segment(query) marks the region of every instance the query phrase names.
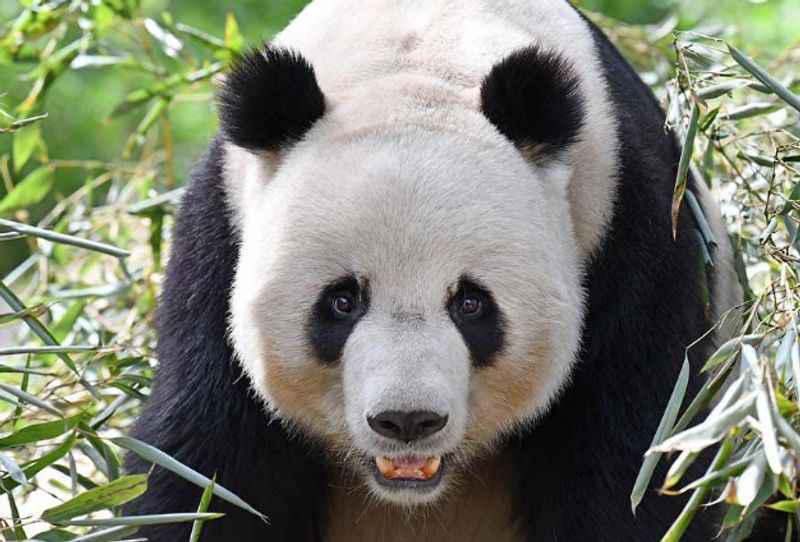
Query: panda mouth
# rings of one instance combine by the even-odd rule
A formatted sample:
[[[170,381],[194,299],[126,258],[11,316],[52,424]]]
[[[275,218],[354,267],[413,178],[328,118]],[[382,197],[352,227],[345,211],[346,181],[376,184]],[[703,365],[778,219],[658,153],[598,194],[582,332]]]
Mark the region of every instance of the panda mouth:
[[[382,486],[393,488],[423,489],[436,487],[442,479],[445,464],[443,456],[424,456],[408,455],[393,458],[378,456],[374,458],[373,469],[376,480]]]

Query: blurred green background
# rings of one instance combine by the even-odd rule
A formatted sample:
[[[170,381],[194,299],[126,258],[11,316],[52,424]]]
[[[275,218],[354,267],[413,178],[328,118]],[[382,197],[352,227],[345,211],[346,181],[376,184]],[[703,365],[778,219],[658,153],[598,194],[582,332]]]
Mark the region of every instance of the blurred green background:
[[[142,84],[135,79],[151,77],[122,68],[70,70],[63,74],[49,91],[40,109],[49,113],[45,128],[49,159],[93,159],[110,161],[118,158],[128,136],[141,119],[141,112],[110,118],[110,114],[131,90]],[[787,47],[800,40],[800,0],[578,0],[577,5],[627,23],[657,25],[676,17],[679,28],[722,33],[756,58],[775,59]],[[247,44],[254,45],[268,38],[281,28],[306,4],[306,0],[241,0],[226,2],[211,0],[143,0],[142,5],[146,14],[156,18],[167,9],[185,23],[219,37],[228,13],[234,13]],[[206,88],[174,102],[170,108],[170,119],[174,132],[176,180],[178,184],[185,182],[188,170],[216,129],[211,92]],[[31,86],[23,77],[34,65],[11,63],[0,58],[0,107],[9,110],[24,99]],[[56,194],[67,195],[86,181],[85,171],[58,170],[55,188]],[[0,258],[0,274],[4,274],[26,255],[25,243],[3,243]],[[0,22],[4,29],[29,1],[1,0],[0,5]],[[11,137],[0,137],[0,157],[11,152]],[[52,201],[42,203],[41,210],[53,205]],[[14,177],[17,182],[28,171],[23,171]],[[5,193],[0,183],[0,197]]]

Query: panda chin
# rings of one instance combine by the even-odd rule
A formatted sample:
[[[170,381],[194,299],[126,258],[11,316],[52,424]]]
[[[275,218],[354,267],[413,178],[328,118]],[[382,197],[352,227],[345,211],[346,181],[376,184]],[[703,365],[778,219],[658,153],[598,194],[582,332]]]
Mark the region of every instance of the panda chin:
[[[411,506],[430,503],[438,498],[444,491],[446,484],[447,456],[421,456],[407,455],[390,458],[383,456],[374,457],[369,463],[370,479],[370,487],[377,496],[393,503],[405,506]]]

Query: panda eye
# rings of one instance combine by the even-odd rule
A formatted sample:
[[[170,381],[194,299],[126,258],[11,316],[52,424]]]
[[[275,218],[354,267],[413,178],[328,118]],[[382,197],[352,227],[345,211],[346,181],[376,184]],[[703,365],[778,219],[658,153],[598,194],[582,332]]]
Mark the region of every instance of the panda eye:
[[[331,304],[334,314],[338,317],[348,317],[353,313],[356,307],[356,303],[351,294],[343,293],[336,293],[331,298]]]
[[[483,311],[483,304],[481,299],[475,295],[468,294],[463,297],[460,308],[460,312],[464,317],[475,318],[481,315]]]

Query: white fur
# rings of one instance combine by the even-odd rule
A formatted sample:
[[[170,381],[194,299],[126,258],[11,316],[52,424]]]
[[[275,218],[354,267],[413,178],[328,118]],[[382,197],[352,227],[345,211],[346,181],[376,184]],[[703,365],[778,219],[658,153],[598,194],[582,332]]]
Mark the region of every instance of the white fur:
[[[226,149],[225,181],[243,239],[232,298],[231,333],[237,355],[260,396],[285,417],[334,442],[343,433],[350,435],[347,445],[366,456],[400,454],[398,446],[370,430],[365,417],[383,410],[430,410],[450,416],[445,429],[405,453],[441,454],[458,451],[471,423],[481,423],[471,401],[476,383],[467,348],[445,309],[446,298],[464,273],[476,278],[492,291],[508,322],[503,360],[511,374],[536,366],[538,392],[496,432],[540,416],[568,379],[579,343],[583,313],[581,269],[608,226],[615,189],[614,164],[617,142],[609,103],[588,27],[565,1],[425,0],[316,0],[274,41],[299,51],[314,65],[328,111],[299,144],[277,157],[256,156],[230,145]],[[574,63],[587,102],[588,119],[567,161],[544,168],[530,164],[479,112],[479,87],[493,65],[514,50],[533,44],[559,52]],[[348,340],[335,384],[323,392],[325,419],[306,420],[300,410],[275,399],[275,384],[267,375],[268,364],[279,364],[282,371],[317,370],[304,327],[322,286],[351,272],[369,280],[372,294],[370,311]],[[408,505],[410,498],[373,487],[382,496]],[[532,358],[533,351],[551,351],[547,359]]]

